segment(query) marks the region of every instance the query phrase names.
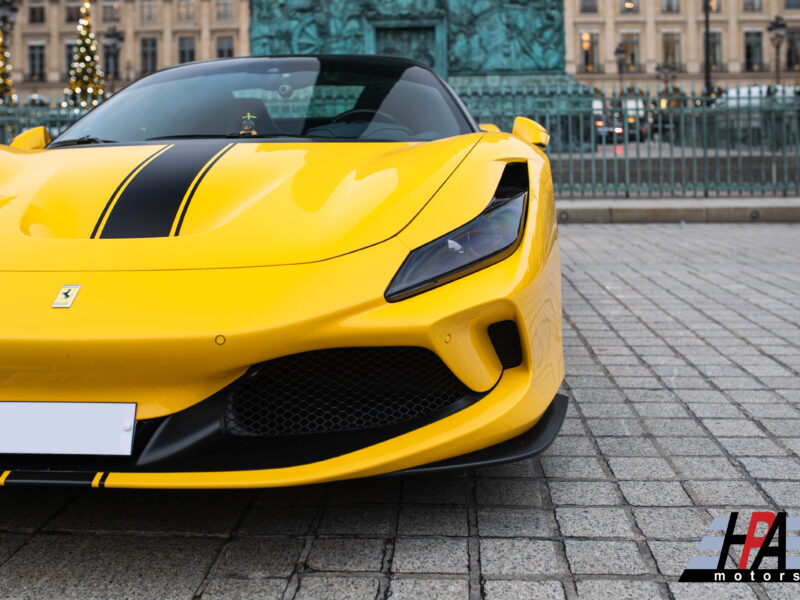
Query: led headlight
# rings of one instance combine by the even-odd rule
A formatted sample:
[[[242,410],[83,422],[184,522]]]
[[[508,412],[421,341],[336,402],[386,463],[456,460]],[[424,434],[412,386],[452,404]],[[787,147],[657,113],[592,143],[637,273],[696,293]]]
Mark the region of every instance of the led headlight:
[[[512,195],[501,194],[501,188],[486,208],[478,217],[459,228],[411,252],[402,265],[384,294],[387,301],[394,302],[416,295],[492,265],[511,255],[518,246],[523,233],[527,202],[527,191],[520,191],[518,186]]]

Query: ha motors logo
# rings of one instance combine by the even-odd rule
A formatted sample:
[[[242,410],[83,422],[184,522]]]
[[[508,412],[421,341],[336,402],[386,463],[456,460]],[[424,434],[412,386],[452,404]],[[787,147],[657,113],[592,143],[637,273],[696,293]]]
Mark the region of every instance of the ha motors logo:
[[[732,512],[730,517],[717,517],[708,528],[712,531],[725,531],[724,536],[713,535],[702,537],[698,550],[719,550],[718,556],[697,556],[692,558],[680,578],[680,582],[800,582],[800,536],[787,536],[787,531],[800,531],[800,518],[788,518],[786,513],[752,512],[746,534],[736,534],[735,530],[739,512]],[[725,568],[733,546],[742,546],[737,568]],[[758,535],[759,529],[765,533]]]

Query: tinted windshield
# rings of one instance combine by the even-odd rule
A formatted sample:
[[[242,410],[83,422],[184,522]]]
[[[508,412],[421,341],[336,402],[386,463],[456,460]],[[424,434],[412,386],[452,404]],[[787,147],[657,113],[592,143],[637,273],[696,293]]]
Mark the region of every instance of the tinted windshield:
[[[440,79],[427,69],[407,62],[384,59],[332,57],[290,57],[237,59],[193,64],[166,70],[136,82],[94,110],[66,131],[54,142],[55,146],[68,140],[134,142],[175,137],[224,137],[263,138],[302,137],[359,140],[421,141],[453,136],[473,131],[473,126]]]

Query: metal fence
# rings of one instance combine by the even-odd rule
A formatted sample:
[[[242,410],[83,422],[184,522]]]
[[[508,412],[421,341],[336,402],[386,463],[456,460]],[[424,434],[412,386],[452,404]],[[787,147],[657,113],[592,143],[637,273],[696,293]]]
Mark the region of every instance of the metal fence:
[[[621,96],[579,86],[539,88],[461,88],[459,93],[479,122],[492,122],[509,131],[515,115],[525,115],[542,123],[553,136],[547,151],[551,159],[556,192],[559,197],[664,197],[754,195],[800,195],[800,90],[784,87],[753,86],[722,91],[710,99],[676,88]],[[0,143],[7,144],[15,135],[32,126],[45,125],[54,137],[81,115],[73,109],[38,107],[0,107]]]

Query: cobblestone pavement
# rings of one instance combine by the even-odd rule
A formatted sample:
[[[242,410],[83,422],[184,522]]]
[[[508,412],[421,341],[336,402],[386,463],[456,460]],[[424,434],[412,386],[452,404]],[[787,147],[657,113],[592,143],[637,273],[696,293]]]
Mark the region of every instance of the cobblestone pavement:
[[[542,457],[520,463],[438,478],[375,479],[299,489],[235,492],[164,492],[32,490],[0,490],[0,598],[168,598],[409,599],[703,598],[798,598],[799,584],[681,584],[676,581],[713,517],[739,511],[784,509],[800,517],[800,226],[773,225],[611,226],[562,226],[567,384],[573,403],[560,437]]]

